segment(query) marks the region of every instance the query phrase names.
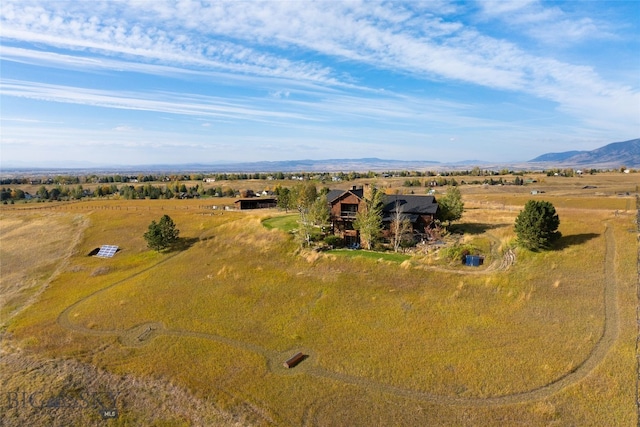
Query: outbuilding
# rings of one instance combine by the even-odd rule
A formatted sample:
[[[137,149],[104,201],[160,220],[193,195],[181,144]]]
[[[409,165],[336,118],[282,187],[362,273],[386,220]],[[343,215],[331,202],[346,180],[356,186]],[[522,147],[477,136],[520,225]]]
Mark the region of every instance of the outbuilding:
[[[257,197],[255,198],[245,198],[239,199],[234,202],[237,209],[242,210],[254,209],[275,208],[277,205],[277,198],[271,198]]]

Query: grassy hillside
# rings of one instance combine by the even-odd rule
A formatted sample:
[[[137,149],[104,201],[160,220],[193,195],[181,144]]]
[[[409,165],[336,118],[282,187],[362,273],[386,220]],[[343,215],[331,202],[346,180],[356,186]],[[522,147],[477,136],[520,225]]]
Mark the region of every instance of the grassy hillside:
[[[12,389],[86,390],[100,388],[119,392],[117,425],[136,424],[152,411],[156,425],[254,424],[259,425],[586,425],[633,425],[635,418],[634,392],[635,346],[636,229],[631,198],[612,199],[595,196],[553,198],[560,216],[563,238],[556,250],[537,254],[516,250],[516,262],[507,269],[431,268],[429,258],[421,256],[406,261],[335,254],[299,253],[289,234],[277,228],[292,219],[272,212],[214,212],[202,208],[202,201],[94,201],[42,210],[2,209],[2,248],[2,289],[21,289],[5,306],[5,352],[31,358],[37,367],[53,361],[59,368],[44,369],[35,383],[29,366],[5,357],[2,381]],[[500,257],[513,242],[512,223],[526,195],[468,193],[464,224],[473,239],[486,239]],[[181,231],[183,250],[161,253],[148,250],[142,237],[150,221],[168,213]],[[103,424],[97,413],[87,410],[43,412],[8,407],[6,420],[17,425],[36,418],[73,425]],[[86,256],[101,244],[118,244],[121,249],[112,260]],[[42,250],[43,258],[25,268],[16,251],[22,247]],[[282,361],[299,350],[309,357],[293,370],[282,367]],[[158,385],[158,392],[142,392],[135,382]],[[20,269],[36,282],[21,288]],[[42,293],[27,304],[35,289]]]

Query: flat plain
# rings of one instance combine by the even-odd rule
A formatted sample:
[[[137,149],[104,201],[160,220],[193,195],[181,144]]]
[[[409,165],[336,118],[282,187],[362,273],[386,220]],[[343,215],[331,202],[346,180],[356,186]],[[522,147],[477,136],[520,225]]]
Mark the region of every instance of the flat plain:
[[[611,173],[580,177],[537,177],[536,183],[523,186],[461,185],[466,211],[456,227],[459,239],[485,249],[487,261],[481,269],[443,263],[436,250],[394,260],[383,256],[300,251],[288,231],[264,223],[286,223],[279,210],[230,211],[210,209],[214,205],[233,205],[233,199],[167,200],[112,200],[4,205],[0,211],[2,318],[2,355],[0,373],[3,394],[2,421],[7,425],[104,425],[97,403],[85,397],[91,393],[113,394],[117,416],[109,425],[282,425],[286,426],[383,425],[501,426],[636,425],[636,319],[638,277],[637,174]],[[552,201],[560,216],[562,237],[553,250],[535,253],[516,248],[512,223],[525,202],[532,198]],[[181,248],[164,254],[149,250],[142,236],[151,221],[168,213],[181,231]],[[119,245],[120,251],[111,259],[87,256],[102,244]],[[309,356],[292,370],[281,364],[296,351]],[[398,179],[358,181],[403,190]],[[65,395],[68,405],[43,405],[44,397]],[[18,398],[36,394],[40,406]],[[510,262],[503,263],[507,253],[516,254]]]

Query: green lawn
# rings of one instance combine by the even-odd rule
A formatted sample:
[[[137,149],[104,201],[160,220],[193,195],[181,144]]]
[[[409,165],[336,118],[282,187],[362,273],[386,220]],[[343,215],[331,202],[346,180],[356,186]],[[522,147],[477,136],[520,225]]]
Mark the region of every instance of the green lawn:
[[[380,260],[396,262],[400,263],[407,260],[412,258],[412,256],[407,254],[386,252],[381,252],[361,250],[341,249],[334,249],[326,252],[326,253],[348,258],[362,257],[363,258],[375,260]]]
[[[297,222],[299,217],[297,214],[287,214],[285,215],[278,216],[267,218],[262,221],[263,226],[268,229],[278,229],[282,230],[286,232],[290,232],[297,228],[298,224]]]

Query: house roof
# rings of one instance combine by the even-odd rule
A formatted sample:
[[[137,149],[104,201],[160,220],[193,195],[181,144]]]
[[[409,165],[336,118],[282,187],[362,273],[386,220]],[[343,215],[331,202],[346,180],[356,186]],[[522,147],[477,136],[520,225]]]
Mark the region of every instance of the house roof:
[[[333,202],[347,193],[350,193],[361,199],[363,198],[364,191],[362,188],[356,189],[351,188],[353,189],[347,190],[330,190],[327,194],[327,198],[328,202],[332,203]]]
[[[383,220],[391,217],[395,211],[397,201],[400,205],[402,214],[408,217],[413,221],[418,217],[415,215],[429,214],[436,215],[438,206],[434,196],[426,195],[385,195],[383,199]],[[364,191],[362,188],[356,189],[353,188],[349,190],[330,190],[327,194],[327,200],[332,204],[346,194],[351,193],[362,200]]]
[[[277,202],[277,198],[271,197],[253,197],[251,198],[240,198],[235,200],[234,203],[249,202],[263,202],[261,203],[270,202]]]
[[[400,209],[403,214],[436,214],[438,206],[434,196],[410,195],[386,195],[383,200],[384,204],[383,209],[384,214],[391,214],[395,211],[396,202],[400,204]]]
[[[343,194],[346,192],[343,190],[330,190],[327,194],[327,198],[328,202],[332,202],[338,198]]]
[[[401,221],[405,220],[409,220],[411,223],[415,223],[417,220],[419,216],[419,214],[412,214],[402,213],[399,215]],[[384,212],[382,220],[384,222],[393,222],[395,219],[394,214],[391,212]]]

